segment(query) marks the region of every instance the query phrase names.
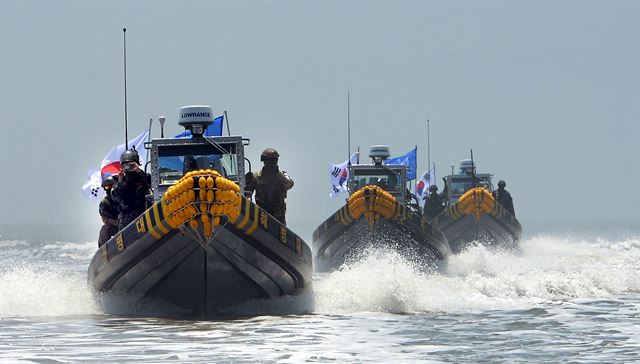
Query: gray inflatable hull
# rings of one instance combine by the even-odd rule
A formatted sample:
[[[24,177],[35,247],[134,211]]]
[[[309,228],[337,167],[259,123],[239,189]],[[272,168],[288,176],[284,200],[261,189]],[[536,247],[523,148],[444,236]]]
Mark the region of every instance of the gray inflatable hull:
[[[459,253],[473,244],[480,243],[493,249],[510,250],[516,249],[522,233],[522,228],[518,220],[498,203],[496,201],[494,209],[490,213],[482,212],[479,218],[472,214],[468,215],[461,214],[457,208],[456,204],[449,207],[442,213],[430,221],[435,226],[443,232],[449,242],[451,249],[454,253]]]
[[[250,300],[274,298],[303,292],[311,284],[313,268],[310,249],[302,239],[250,201],[243,199],[241,216],[234,223],[228,222],[217,229],[215,239],[205,248],[188,234],[168,227],[158,206],[154,206],[101,247],[93,258],[88,271],[89,284],[99,293],[107,313],[172,317],[213,318],[234,313],[233,305]]]
[[[381,219],[378,223],[371,225],[364,217],[354,221],[349,218],[347,205],[339,210],[330,217],[314,231],[312,247],[315,260],[315,267],[317,272],[328,272],[337,270],[345,263],[357,261],[370,250],[380,248],[393,250],[413,261],[426,270],[440,269],[451,252],[447,240],[443,234],[419,216],[414,214],[402,221],[398,221]]]

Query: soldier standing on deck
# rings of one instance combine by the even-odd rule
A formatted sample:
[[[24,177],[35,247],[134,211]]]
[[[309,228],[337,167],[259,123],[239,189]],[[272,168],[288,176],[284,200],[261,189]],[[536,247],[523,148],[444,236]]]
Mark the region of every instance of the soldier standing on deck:
[[[508,211],[515,216],[513,201],[511,196],[509,192],[505,188],[507,183],[503,180],[498,181],[498,190],[493,191],[492,194],[493,198],[497,201]]]
[[[281,222],[286,225],[286,205],[285,200],[287,196],[287,191],[293,187],[294,181],[284,171],[280,171],[278,165],[279,154],[274,148],[267,148],[262,153],[260,158],[264,165],[261,171],[254,173],[249,172],[246,176],[246,185],[245,190],[250,198],[254,190],[256,194],[256,203]]]
[[[439,195],[437,185],[433,184],[434,185],[429,186],[430,195],[425,199],[424,210],[424,214],[427,220],[430,220],[434,218],[444,211],[446,207],[446,197],[445,199],[446,191]]]
[[[100,230],[98,243],[99,247],[105,243],[118,232],[118,225],[117,221],[119,213],[118,204],[113,199],[111,192],[113,186],[115,182],[114,178],[111,176],[107,176],[102,180],[102,185],[107,195],[101,200],[99,207],[99,213],[104,224]]]
[[[140,164],[138,153],[134,150],[127,150],[121,154],[120,160],[122,168],[118,176],[118,180],[112,192],[113,198],[119,205],[120,211],[118,218],[118,229],[121,230],[143,213],[146,209],[146,197],[150,192],[151,176],[140,168]]]

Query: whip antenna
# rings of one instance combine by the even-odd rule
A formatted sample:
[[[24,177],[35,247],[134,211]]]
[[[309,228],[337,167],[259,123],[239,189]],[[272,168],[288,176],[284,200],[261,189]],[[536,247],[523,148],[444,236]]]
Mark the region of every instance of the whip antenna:
[[[229,127],[229,122],[228,117],[226,109],[223,113],[223,123],[225,123],[227,127],[227,131],[229,136],[231,136],[230,130]]]
[[[347,111],[348,131],[348,156],[347,154],[348,165],[351,165],[350,143],[351,139],[350,138],[350,94],[348,89],[347,96]]]
[[[126,70],[127,66],[126,55],[126,28],[123,28],[123,39],[124,61],[124,110],[125,132],[125,150],[128,150],[128,132],[127,99],[127,75]]]
[[[471,167],[472,183],[472,187],[475,188],[476,177],[475,174],[475,166],[473,156],[473,151],[471,148]]]

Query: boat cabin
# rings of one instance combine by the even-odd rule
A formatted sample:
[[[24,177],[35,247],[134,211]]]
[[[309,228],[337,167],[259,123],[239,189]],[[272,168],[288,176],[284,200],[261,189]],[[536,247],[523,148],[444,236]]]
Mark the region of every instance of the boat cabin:
[[[475,173],[475,166],[471,160],[465,160],[461,161],[458,174],[449,175],[445,177],[447,192],[446,197],[449,202],[456,202],[460,196],[470,189],[476,187],[482,187],[491,192],[493,191],[492,179],[493,175],[485,173]]]
[[[348,188],[351,195],[359,189],[368,185],[374,185],[382,188],[394,196],[400,203],[407,203],[408,198],[406,185],[407,181],[407,167],[404,165],[385,165],[384,162],[390,155],[388,146],[372,146],[369,155],[374,164],[359,164],[350,166]]]
[[[204,106],[190,106],[181,108],[180,125],[184,126],[190,136],[183,138],[169,138],[153,139],[150,144],[150,170],[154,201],[159,201],[168,188],[177,182],[189,171],[204,169],[214,169],[226,178],[238,184],[244,194],[245,181],[244,146],[250,141],[239,136],[204,136],[204,129],[214,121],[211,115],[211,109]]]

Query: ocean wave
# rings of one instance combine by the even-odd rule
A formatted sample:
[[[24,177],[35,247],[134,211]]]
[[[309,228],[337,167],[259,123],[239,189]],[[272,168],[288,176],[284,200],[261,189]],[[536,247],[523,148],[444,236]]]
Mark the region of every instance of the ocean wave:
[[[29,246],[29,243],[27,241],[23,240],[0,240],[0,249],[4,249]]]
[[[480,311],[501,309],[527,309],[549,301],[596,297],[603,297],[640,291],[640,245],[637,239],[619,241],[593,240],[575,240],[545,236],[538,236],[521,242],[519,253],[491,251],[480,245],[472,247],[457,255],[450,257],[445,274],[427,274],[421,271],[414,262],[408,261],[396,253],[387,251],[373,251],[354,264],[345,266],[340,270],[322,277],[315,282],[316,309],[321,313],[338,312],[377,311],[399,313]]]
[[[93,314],[100,313],[91,292],[86,283],[86,278],[63,269],[47,268],[26,264],[19,264],[14,266],[5,268],[0,274],[0,317],[64,316]]]

